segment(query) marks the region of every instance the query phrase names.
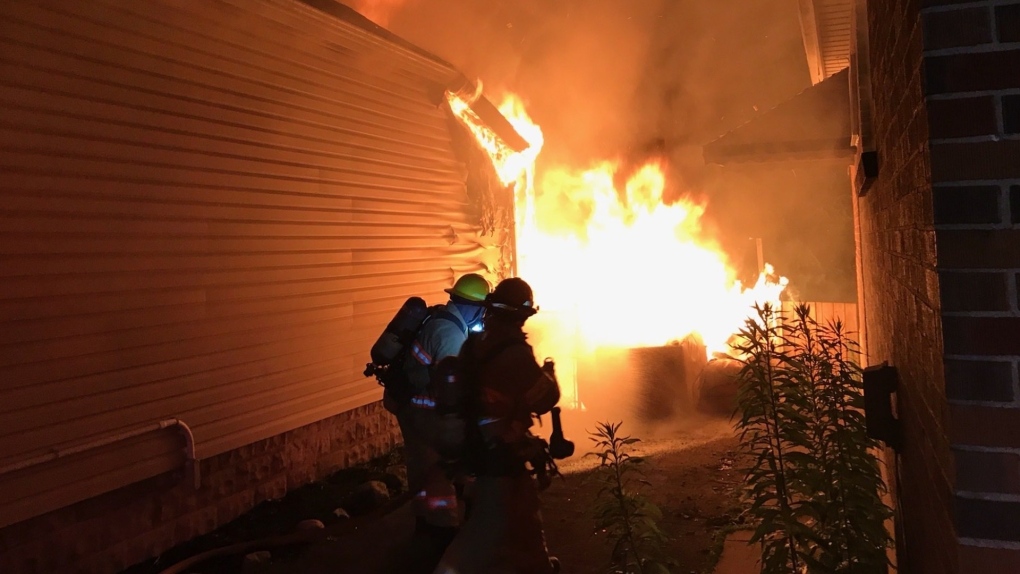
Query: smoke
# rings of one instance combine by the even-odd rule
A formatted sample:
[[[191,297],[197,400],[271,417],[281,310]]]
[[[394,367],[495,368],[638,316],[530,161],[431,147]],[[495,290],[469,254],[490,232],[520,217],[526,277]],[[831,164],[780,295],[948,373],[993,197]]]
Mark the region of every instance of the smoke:
[[[394,14],[407,6],[413,4],[418,0],[347,0],[343,2],[376,24],[384,27],[388,27]]]
[[[755,271],[754,237],[763,238],[766,258],[797,285],[799,272],[807,283],[852,285],[852,235],[849,239],[851,266],[832,277],[810,277],[834,258],[845,263],[847,233],[836,224],[842,235],[828,248],[816,239],[790,232],[789,213],[812,230],[845,216],[840,202],[818,201],[835,184],[820,176],[791,182],[788,170],[767,177],[704,166],[702,146],[810,86],[798,19],[798,0],[439,0],[346,0],[351,6],[398,35],[452,63],[468,77],[481,79],[489,96],[498,102],[503,91],[517,94],[546,136],[538,173],[561,165],[581,169],[604,160],[619,160],[621,178],[651,157],[666,159],[670,168],[668,202],[682,195],[701,195],[708,206],[701,224],[738,264]],[[638,395],[632,369],[622,368],[582,368],[585,357],[577,356],[573,377],[586,370],[580,398],[612,408],[623,404],[618,398]],[[830,205],[824,217],[801,206]],[[801,261],[814,258],[818,263],[813,267]],[[610,301],[606,305],[626,305],[627,301]],[[836,189],[845,194],[845,178]]]
[[[723,0],[715,3],[698,0],[559,0],[349,0],[353,7],[399,8],[388,16],[387,26],[397,34],[453,63],[470,77],[482,78],[489,93],[504,89],[522,95],[532,117],[544,128],[548,144],[541,161],[579,165],[595,160],[642,154],[657,147],[684,158],[696,155],[699,162],[683,161],[689,180],[698,181],[701,145],[751,118],[757,109],[767,109],[809,85],[797,16],[797,0]]]

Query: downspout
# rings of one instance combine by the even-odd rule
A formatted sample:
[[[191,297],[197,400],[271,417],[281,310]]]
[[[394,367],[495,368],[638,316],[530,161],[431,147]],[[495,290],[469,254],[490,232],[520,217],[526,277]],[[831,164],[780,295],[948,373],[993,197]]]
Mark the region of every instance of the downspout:
[[[99,448],[152,432],[172,427],[179,427],[185,439],[186,472],[192,476],[194,489],[199,489],[201,482],[200,470],[196,460],[194,435],[190,427],[182,420],[175,418],[168,418],[154,424],[98,439],[85,443],[61,449],[54,449],[47,453],[11,464],[0,468],[0,476],[32,467],[68,456],[81,453]]]

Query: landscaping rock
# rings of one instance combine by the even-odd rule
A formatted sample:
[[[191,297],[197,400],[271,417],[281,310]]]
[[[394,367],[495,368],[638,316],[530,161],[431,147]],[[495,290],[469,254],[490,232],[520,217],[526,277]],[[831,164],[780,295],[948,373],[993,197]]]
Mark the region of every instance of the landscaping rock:
[[[242,563],[242,572],[246,573],[256,571],[262,564],[268,564],[272,558],[270,551],[257,551],[246,555],[245,556]]]
[[[324,529],[325,527],[322,521],[315,519],[307,519],[299,522],[296,526],[296,531],[308,531],[315,530]]]

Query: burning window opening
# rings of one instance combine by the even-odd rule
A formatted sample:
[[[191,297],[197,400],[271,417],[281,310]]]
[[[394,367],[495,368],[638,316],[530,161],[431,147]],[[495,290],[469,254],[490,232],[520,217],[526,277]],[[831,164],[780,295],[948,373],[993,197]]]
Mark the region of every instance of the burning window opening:
[[[507,96],[498,109],[530,146],[520,152],[510,148],[471,110],[471,102],[447,91],[449,107],[487,153],[503,185],[514,186],[517,273],[532,285],[544,311],[533,319],[532,335],[539,353],[556,356],[566,405],[583,408],[577,393],[576,359],[601,347],[633,348],[663,346],[695,338],[705,345],[706,359],[733,352],[728,344],[744,324],[755,304],[778,303],[788,281],[766,263],[754,286],[744,287],[719,246],[705,236],[699,223],[706,205],[685,198],[668,205],[663,199],[667,183],[662,163],[650,161],[630,173],[621,191],[614,182],[620,164],[608,160],[583,169],[559,165],[535,174],[535,163],[544,143],[541,128],[530,119],[519,97]]]

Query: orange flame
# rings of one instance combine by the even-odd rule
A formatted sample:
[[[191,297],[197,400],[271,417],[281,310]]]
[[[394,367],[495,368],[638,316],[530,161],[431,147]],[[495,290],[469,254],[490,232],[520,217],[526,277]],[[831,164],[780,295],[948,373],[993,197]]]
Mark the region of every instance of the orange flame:
[[[602,162],[583,170],[561,167],[546,169],[536,183],[534,164],[544,142],[541,130],[528,116],[518,97],[506,97],[499,110],[532,146],[516,154],[474,116],[467,103],[449,93],[451,109],[469,127],[491,159],[504,184],[516,183],[518,273],[532,285],[544,315],[552,310],[560,340],[567,332],[587,351],[599,346],[659,346],[697,333],[710,353],[729,351],[727,343],[743,325],[755,303],[776,302],[788,282],[767,265],[752,288],[741,286],[721,249],[703,236],[700,220],[706,206],[688,199],[667,205],[663,200],[667,180],[661,166],[653,161],[642,166],[627,180],[622,193],[613,182],[619,166],[612,162]]]

